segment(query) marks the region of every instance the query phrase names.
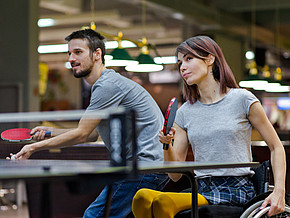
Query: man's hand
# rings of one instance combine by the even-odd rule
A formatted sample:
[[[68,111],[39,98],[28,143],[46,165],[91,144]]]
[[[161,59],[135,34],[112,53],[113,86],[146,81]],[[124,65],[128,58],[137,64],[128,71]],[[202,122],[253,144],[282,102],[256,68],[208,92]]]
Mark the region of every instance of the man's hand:
[[[36,141],[40,141],[49,138],[46,135],[47,132],[50,131],[52,136],[53,129],[55,128],[51,127],[41,126],[36,126],[38,127],[33,128],[30,133],[32,135],[32,139]]]
[[[15,160],[15,155],[12,153],[10,153],[10,157],[6,157],[7,160]]]
[[[11,153],[10,152],[10,157],[6,157],[6,159],[14,160],[27,159],[32,155],[34,151],[33,150],[30,145],[25,145],[18,153],[14,155]]]

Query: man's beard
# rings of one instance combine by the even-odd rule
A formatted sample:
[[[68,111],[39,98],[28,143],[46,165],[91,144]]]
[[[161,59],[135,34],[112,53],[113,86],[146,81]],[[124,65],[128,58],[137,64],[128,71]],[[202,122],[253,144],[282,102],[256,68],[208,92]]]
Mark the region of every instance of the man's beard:
[[[76,70],[73,70],[74,77],[79,78],[85,77],[89,75],[90,74],[92,69],[90,67],[89,69],[83,70],[77,73]]]
[[[93,66],[92,64],[91,66],[90,66],[86,69],[79,71],[81,72],[76,72],[76,70],[73,70],[74,77],[78,78],[82,78],[87,76],[91,73]]]

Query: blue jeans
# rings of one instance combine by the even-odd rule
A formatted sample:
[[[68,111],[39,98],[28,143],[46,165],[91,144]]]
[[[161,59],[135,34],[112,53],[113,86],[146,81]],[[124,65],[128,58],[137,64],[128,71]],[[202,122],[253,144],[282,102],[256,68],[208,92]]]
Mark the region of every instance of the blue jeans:
[[[113,189],[111,205],[110,210],[110,217],[118,218],[125,217],[131,212],[132,208],[132,200],[135,194],[139,189],[144,188],[154,189],[159,191],[162,190],[169,180],[167,174],[147,174],[145,175],[139,175],[137,179],[127,179],[117,182],[113,184]],[[84,214],[83,218],[91,218],[104,217],[105,206],[108,188],[106,186],[97,198],[86,210]]]

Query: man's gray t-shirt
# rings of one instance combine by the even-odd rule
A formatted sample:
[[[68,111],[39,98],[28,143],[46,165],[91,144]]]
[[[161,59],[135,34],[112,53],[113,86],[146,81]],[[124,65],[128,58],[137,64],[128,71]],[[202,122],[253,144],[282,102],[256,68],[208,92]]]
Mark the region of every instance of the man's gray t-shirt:
[[[106,69],[102,73],[100,77],[91,88],[91,95],[90,104],[87,109],[87,111],[116,108],[120,106],[127,110],[133,109],[136,113],[137,142],[138,148],[137,155],[139,160],[154,160],[163,161],[163,152],[162,145],[159,141],[158,134],[163,125],[164,118],[160,109],[152,97],[142,86],[131,80],[110,69]],[[102,120],[97,127],[97,130],[108,149],[111,150],[109,131],[109,124],[108,120]],[[128,136],[126,142],[126,155],[127,159],[132,159],[132,149],[131,130],[129,126],[127,130]]]
[[[223,99],[215,103],[209,104],[204,104],[199,101],[192,104],[187,102],[182,105],[177,112],[175,122],[187,132],[188,139],[192,147],[194,155],[195,161],[204,162],[248,162],[252,161],[251,146],[251,131],[252,127],[248,117],[249,109],[252,104],[258,100],[252,93],[244,89],[236,89],[232,88]],[[196,170],[195,172],[197,176],[239,176],[251,174],[250,168],[232,168],[230,169]]]

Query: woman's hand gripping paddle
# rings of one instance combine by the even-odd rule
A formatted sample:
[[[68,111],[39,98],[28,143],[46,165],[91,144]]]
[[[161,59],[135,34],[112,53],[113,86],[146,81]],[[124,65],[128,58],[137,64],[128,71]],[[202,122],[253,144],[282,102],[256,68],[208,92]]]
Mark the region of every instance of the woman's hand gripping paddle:
[[[173,125],[175,118],[176,113],[178,104],[176,97],[175,97],[173,98],[172,98],[168,106],[165,117],[164,125],[163,130],[163,134],[166,136],[169,132],[170,130]],[[169,145],[167,144],[163,144],[163,148],[164,150],[168,150]]]

